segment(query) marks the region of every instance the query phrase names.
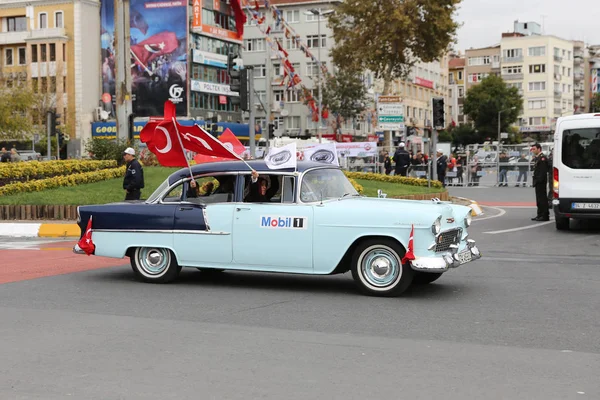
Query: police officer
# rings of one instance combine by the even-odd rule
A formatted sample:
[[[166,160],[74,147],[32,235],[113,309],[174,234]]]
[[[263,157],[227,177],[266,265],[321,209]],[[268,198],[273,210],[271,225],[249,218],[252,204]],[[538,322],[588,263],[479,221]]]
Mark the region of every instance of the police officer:
[[[402,141],[398,148],[393,157],[395,164],[395,175],[402,176],[407,176],[407,172],[411,161],[409,153],[405,149],[405,145]]]
[[[542,150],[540,145],[536,143],[532,148],[532,151],[535,156],[535,161],[533,175],[533,185],[535,190],[537,207],[537,216],[531,220],[535,221],[549,221],[549,209],[547,188],[548,180],[549,163],[547,156],[542,153]]]
[[[124,152],[123,157],[127,164],[126,165],[127,168],[123,183],[123,188],[126,192],[125,200],[139,200],[141,195],[141,189],[144,188],[144,179],[142,166],[135,157],[135,150],[129,146]]]

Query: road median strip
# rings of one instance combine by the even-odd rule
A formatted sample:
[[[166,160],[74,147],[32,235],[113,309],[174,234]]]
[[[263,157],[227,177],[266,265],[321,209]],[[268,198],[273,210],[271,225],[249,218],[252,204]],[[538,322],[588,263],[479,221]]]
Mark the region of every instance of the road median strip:
[[[79,226],[75,223],[20,223],[0,223],[0,236],[17,237],[36,237],[59,238],[78,238],[81,232]]]

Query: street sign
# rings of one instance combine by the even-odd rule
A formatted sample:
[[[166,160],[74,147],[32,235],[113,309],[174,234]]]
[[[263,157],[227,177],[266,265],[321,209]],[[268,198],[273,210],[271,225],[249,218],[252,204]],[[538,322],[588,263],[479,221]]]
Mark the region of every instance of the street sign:
[[[404,129],[404,106],[400,96],[379,96],[377,105],[378,119],[378,129],[385,130],[398,131]]]

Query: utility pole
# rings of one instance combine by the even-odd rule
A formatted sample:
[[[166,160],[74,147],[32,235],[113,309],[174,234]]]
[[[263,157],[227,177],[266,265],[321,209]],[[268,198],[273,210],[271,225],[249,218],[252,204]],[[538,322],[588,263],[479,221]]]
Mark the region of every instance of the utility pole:
[[[273,122],[271,120],[272,116],[271,114],[272,94],[272,87],[271,64],[271,50],[270,45],[265,38],[266,48],[266,66],[265,64],[266,72],[266,107],[265,109],[266,113],[266,117],[267,127]],[[269,149],[269,140],[271,139],[269,135],[269,129],[267,128],[265,136],[266,142],[265,155]],[[266,26],[269,27],[271,22],[270,21],[270,15],[269,11],[264,13],[265,18]]]
[[[126,140],[129,136],[129,116],[132,112],[131,83],[131,67],[130,44],[130,0],[114,0],[114,27],[116,58],[116,114],[117,138]]]
[[[253,99],[255,95],[254,92],[254,80],[253,67],[251,66],[246,68],[248,71],[248,83],[249,87],[248,89],[249,97],[248,95],[249,109],[249,128],[250,154],[252,158],[256,158],[256,151],[255,128],[255,118],[254,103]]]
[[[51,138],[53,119],[53,115],[52,111],[48,111],[47,114],[47,122],[46,126],[47,130],[47,156],[49,162],[51,159]]]

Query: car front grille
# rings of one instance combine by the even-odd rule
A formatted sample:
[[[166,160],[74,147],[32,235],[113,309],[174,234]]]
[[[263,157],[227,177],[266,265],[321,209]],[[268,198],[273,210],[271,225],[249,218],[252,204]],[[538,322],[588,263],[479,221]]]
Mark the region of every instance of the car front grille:
[[[440,233],[436,239],[436,243],[435,252],[441,252],[449,250],[451,245],[455,244],[459,244],[462,236],[462,228],[456,228]]]

